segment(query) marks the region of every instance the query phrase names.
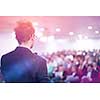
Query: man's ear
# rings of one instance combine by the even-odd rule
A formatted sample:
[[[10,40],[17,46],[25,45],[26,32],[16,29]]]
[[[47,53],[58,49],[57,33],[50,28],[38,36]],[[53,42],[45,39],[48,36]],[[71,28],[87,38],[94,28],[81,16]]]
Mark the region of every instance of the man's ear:
[[[31,39],[34,40],[34,35],[32,35]]]

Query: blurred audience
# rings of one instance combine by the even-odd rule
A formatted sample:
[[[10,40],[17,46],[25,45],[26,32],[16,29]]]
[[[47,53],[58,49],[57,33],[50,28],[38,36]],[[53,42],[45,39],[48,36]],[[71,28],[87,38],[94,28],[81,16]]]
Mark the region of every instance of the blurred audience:
[[[50,54],[45,54],[45,55],[43,54],[47,61],[48,73],[51,80],[51,82],[58,83],[58,82],[73,83],[99,83],[100,81],[100,50],[91,50],[93,51],[87,50],[89,51],[83,50],[84,51],[80,50],[76,51],[77,50],[63,50],[65,51],[60,51]]]

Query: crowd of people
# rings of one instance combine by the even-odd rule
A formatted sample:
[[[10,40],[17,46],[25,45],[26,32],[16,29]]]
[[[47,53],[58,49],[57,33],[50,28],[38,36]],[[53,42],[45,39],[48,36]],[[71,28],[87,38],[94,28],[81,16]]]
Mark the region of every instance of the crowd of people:
[[[50,54],[44,54],[43,56],[46,58],[47,62],[48,75],[49,75],[51,82],[56,83],[99,83],[100,81],[100,50],[91,50],[93,51],[87,50],[89,51],[81,50],[62,50],[64,51],[60,51]]]

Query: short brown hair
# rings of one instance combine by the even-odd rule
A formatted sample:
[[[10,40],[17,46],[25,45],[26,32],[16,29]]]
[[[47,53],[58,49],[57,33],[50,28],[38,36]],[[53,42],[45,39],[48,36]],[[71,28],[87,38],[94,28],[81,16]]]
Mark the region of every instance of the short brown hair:
[[[19,44],[21,44],[23,42],[27,42],[32,36],[33,34],[34,36],[35,31],[34,27],[33,27],[31,22],[27,21],[20,21],[16,24],[18,24],[16,28],[15,29],[16,39],[17,39]]]

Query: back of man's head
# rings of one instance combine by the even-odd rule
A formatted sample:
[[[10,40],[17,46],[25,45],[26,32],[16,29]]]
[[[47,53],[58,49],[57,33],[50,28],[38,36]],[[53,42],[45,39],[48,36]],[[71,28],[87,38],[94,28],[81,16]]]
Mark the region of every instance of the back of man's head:
[[[30,40],[31,37],[34,36],[35,31],[34,27],[33,27],[31,22],[27,21],[19,21],[17,24],[17,25],[15,29],[16,38],[19,44],[23,43],[24,42],[28,42],[26,41]]]

